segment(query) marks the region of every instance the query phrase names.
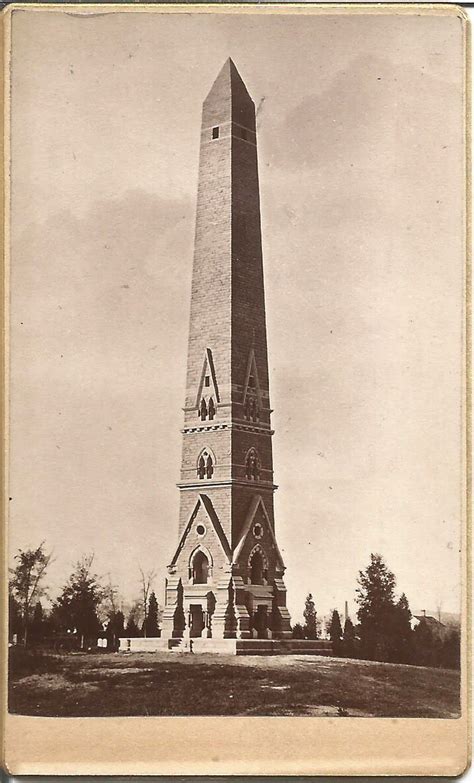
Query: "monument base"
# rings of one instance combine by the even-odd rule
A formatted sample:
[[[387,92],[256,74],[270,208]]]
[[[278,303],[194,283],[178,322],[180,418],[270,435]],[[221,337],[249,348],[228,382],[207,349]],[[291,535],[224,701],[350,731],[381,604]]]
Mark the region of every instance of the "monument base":
[[[119,652],[123,653],[150,652],[167,652],[201,654],[246,655],[292,655],[299,654],[326,656],[332,655],[332,642],[324,640],[275,639],[247,639],[193,638],[185,637],[180,639],[176,638],[120,638],[119,643]]]

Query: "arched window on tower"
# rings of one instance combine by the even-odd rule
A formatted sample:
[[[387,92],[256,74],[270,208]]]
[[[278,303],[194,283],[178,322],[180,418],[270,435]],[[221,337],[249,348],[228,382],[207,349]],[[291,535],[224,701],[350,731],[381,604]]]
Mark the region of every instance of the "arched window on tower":
[[[213,473],[214,471],[213,462],[212,458],[210,454],[208,454],[206,461],[206,475],[208,479],[212,478]]]
[[[246,457],[246,475],[247,479],[252,480],[258,480],[260,476],[260,466],[258,456],[256,450],[252,448],[248,453]]]
[[[216,413],[216,411],[214,403],[212,396],[209,400],[208,407],[208,414],[209,420],[213,419]]]
[[[204,551],[198,550],[195,555],[192,562],[192,580],[194,584],[207,584],[209,573],[209,561]]]
[[[199,414],[201,421],[205,421],[207,416],[207,407],[206,402],[204,398],[202,398],[201,401],[199,408]]]
[[[197,472],[199,479],[204,479],[204,478],[206,474],[206,465],[205,460],[203,455],[202,454],[199,458]]]
[[[260,585],[264,584],[264,574],[265,570],[264,561],[262,555],[259,550],[256,550],[251,557],[250,566],[250,583],[253,585]]]
[[[197,474],[200,480],[207,478],[208,479],[212,478],[214,471],[214,459],[212,454],[209,449],[204,449],[199,456],[197,464]]]

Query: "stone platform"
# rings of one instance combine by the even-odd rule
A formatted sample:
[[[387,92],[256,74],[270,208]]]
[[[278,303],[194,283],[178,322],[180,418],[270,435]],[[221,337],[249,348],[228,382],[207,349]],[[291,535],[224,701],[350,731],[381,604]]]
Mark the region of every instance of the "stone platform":
[[[322,640],[278,639],[229,639],[201,638],[197,637],[189,639],[139,638],[120,638],[119,652],[163,652],[188,653],[201,654],[205,653],[235,655],[265,655],[302,654],[328,656],[332,654],[332,645],[330,641]]]
[[[300,654],[320,655],[327,656],[332,654],[332,645],[330,641],[316,640],[248,639],[204,639],[198,638],[192,640],[192,653],[223,653],[237,655],[267,655]]]

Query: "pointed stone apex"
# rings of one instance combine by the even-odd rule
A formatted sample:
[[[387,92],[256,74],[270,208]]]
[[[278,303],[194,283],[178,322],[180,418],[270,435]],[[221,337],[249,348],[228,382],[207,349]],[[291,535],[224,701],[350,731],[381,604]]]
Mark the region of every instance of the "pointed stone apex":
[[[243,81],[235,64],[231,57],[228,57],[221,69],[219,75],[224,72],[229,75],[230,79],[237,78]]]
[[[204,102],[203,109],[203,127],[229,121],[233,119],[248,127],[253,128],[255,123],[255,108],[244,82],[232,58],[228,57],[221,68]]]
[[[224,63],[221,69],[221,71],[225,69],[225,68],[232,67],[232,65],[235,69],[235,65],[231,57],[228,57]]]
[[[215,93],[221,89],[228,90],[231,94],[235,88],[242,86],[248,95],[245,85],[235,64],[232,58],[228,57],[221,68],[216,78],[206,99],[206,101]]]

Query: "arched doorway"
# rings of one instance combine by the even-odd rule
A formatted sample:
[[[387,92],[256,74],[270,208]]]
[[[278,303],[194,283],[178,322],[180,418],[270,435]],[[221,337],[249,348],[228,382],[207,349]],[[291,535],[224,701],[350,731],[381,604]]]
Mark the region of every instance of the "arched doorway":
[[[202,636],[205,625],[205,616],[203,608],[200,604],[191,604],[189,608],[189,615],[190,637],[194,638]]]
[[[268,620],[267,607],[263,605],[258,605],[257,609],[254,613],[253,618],[253,627],[255,630],[257,638],[262,639],[268,638]]]

